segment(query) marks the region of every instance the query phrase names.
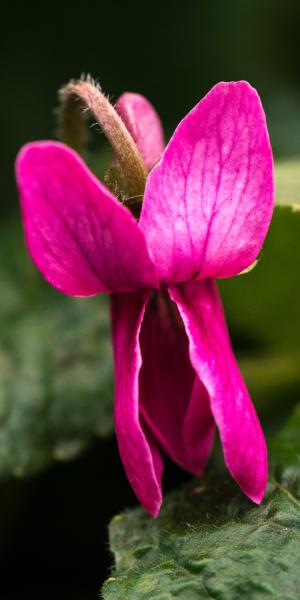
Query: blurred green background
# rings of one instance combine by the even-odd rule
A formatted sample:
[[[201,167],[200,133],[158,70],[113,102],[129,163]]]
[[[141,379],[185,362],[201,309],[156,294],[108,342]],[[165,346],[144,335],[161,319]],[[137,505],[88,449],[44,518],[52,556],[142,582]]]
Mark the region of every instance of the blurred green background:
[[[14,160],[19,147],[29,140],[54,138],[57,89],[71,78],[89,73],[98,79],[105,92],[115,99],[124,91],[137,91],[147,96],[157,108],[168,136],[187,111],[218,81],[246,79],[259,90],[266,112],[275,158],[300,155],[300,4],[298,0],[205,0],[141,3],[98,0],[98,3],[67,3],[54,1],[37,5],[8,3],[1,33],[1,178],[1,277],[11,277],[11,287],[1,285],[0,312],[2,344],[24,346],[23,356],[30,354],[30,337],[36,320],[47,302],[53,306],[62,301],[55,292],[50,292],[31,268],[23,249],[20,233],[12,236],[8,232],[19,224],[17,196],[13,176]],[[1,598],[7,600],[23,596],[32,598],[84,599],[97,597],[99,586],[109,571],[110,558],[107,548],[106,526],[114,513],[136,503],[120,465],[114,439],[92,442],[80,456],[69,462],[52,466],[35,476],[22,480],[6,475],[0,486],[0,547],[3,569]],[[231,304],[229,287],[223,289],[235,346],[241,351],[258,352],[270,343],[270,334],[261,339],[252,322],[257,318],[262,322],[269,316],[249,306],[250,329],[243,323],[235,329],[235,312],[239,310],[239,300]],[[294,358],[284,367],[279,356],[276,365],[276,373],[283,371],[284,386],[274,382],[276,407],[293,400],[299,393],[298,365]],[[186,476],[168,464],[165,488],[173,487]],[[8,375],[5,365],[0,371],[0,428],[1,435],[1,405],[7,398],[3,378]],[[299,294],[296,276],[290,289],[286,288],[285,303],[293,293],[293,307]],[[27,324],[14,333],[15,315],[23,310]],[[260,293],[238,282],[231,285],[241,287],[241,299]],[[293,232],[293,266],[299,273],[299,263],[295,260],[299,226]],[[276,292],[276,275],[268,277],[267,286],[273,302]],[[60,393],[63,402],[68,395],[68,406],[72,414],[72,395],[64,384]],[[30,289],[31,283],[44,294],[45,300],[36,299]],[[298,332],[299,326],[291,320],[284,330]],[[93,143],[105,148],[105,140],[94,134]],[[278,257],[282,277],[287,269],[279,251]],[[59,346],[61,338],[56,334],[49,342]],[[275,380],[271,361],[268,373],[269,381]],[[256,381],[266,381],[265,372],[256,374]],[[287,224],[284,243],[289,244],[290,229]],[[20,434],[17,428],[11,434],[17,442]],[[266,278],[263,272],[257,279],[262,286]],[[21,277],[22,283],[14,288],[14,280]],[[274,308],[271,318],[281,321]],[[74,326],[72,320],[65,325],[71,331]],[[68,431],[68,412],[63,421]],[[49,367],[46,353],[43,368]],[[64,305],[64,314],[68,315],[68,305]],[[14,377],[18,382],[17,364]],[[65,326],[59,321],[59,331]],[[253,389],[260,387],[254,382]]]

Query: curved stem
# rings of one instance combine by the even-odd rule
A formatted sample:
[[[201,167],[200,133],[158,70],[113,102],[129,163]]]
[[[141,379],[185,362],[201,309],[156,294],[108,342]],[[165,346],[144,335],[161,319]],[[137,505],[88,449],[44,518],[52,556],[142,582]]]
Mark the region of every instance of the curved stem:
[[[111,145],[122,169],[126,185],[126,190],[129,195],[143,195],[147,174],[147,170],[135,143],[121,118],[97,85],[91,79],[71,82],[62,88],[59,93],[60,100],[59,123],[63,139],[81,154],[84,152],[83,147],[85,139],[84,128],[84,113],[82,107],[88,110],[98,122]]]

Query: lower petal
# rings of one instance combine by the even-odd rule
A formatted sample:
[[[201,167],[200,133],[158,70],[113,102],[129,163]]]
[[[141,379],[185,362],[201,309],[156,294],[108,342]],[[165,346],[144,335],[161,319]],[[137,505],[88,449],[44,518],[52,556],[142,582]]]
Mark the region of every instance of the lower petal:
[[[230,472],[246,495],[256,503],[260,503],[264,495],[267,483],[268,470],[267,463],[267,452],[265,440],[258,418],[233,354],[222,308],[221,302],[215,282],[211,280],[203,280],[178,285],[170,288],[170,295],[177,305],[185,326],[189,341],[191,361],[198,377],[205,387],[208,393],[212,412],[219,430],[226,464]]]
[[[196,376],[191,397],[185,416],[183,424],[182,437],[188,460],[190,465],[194,467],[191,471],[196,475],[202,474],[210,454],[214,439],[215,425],[211,410],[208,394],[206,389],[202,382]]]
[[[134,293],[112,294],[111,299],[113,339],[115,366],[115,418],[116,432],[121,458],[128,478],[138,498],[147,511],[154,517],[158,514],[162,502],[161,485],[161,477],[163,468],[162,461],[157,445],[147,427],[141,424],[139,412],[139,373],[142,361],[139,343],[139,335],[142,321],[149,294],[150,293]]]
[[[164,291],[152,294],[146,308],[141,329],[140,340],[143,364],[140,373],[140,411],[154,436],[166,453],[183,468],[194,474],[200,474],[203,470],[208,458],[212,446],[214,431],[214,422],[210,408],[207,391],[198,379],[190,361],[188,338],[186,334],[184,325],[175,303],[170,298],[166,289]]]

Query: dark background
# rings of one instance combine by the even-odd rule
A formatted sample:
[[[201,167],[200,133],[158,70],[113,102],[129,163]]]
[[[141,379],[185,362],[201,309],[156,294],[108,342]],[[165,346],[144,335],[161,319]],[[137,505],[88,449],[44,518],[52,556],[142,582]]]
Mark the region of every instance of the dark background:
[[[12,166],[17,149],[26,141],[52,137],[55,123],[54,111],[57,101],[57,89],[71,78],[77,78],[83,73],[90,73],[99,79],[104,91],[115,99],[125,90],[141,92],[150,98],[161,116],[167,132],[171,132],[177,123],[211,86],[221,80],[246,79],[258,89],[266,109],[275,155],[300,152],[300,47],[299,43],[300,3],[296,0],[229,0],[153,2],[123,2],[99,0],[95,3],[66,3],[62,1],[41,4],[36,10],[27,3],[17,5],[11,2],[6,5],[8,17],[2,23],[0,41],[1,47],[1,210],[10,209],[15,199],[12,175]]]
[[[275,158],[300,153],[300,4],[298,0],[205,0],[142,3],[99,1],[94,4],[83,2],[70,4],[62,2],[41,3],[36,7],[27,3],[6,5],[6,17],[1,26],[1,91],[0,104],[1,134],[0,179],[2,220],[18,209],[13,177],[13,162],[19,147],[27,141],[53,137],[55,128],[54,108],[57,102],[57,89],[71,78],[76,78],[88,72],[98,79],[104,89],[114,100],[125,90],[144,93],[155,105],[169,134],[177,123],[211,86],[221,80],[246,79],[259,90],[266,111]],[[3,517],[0,530],[2,598],[6,600],[19,597],[69,599],[96,598],[101,581],[107,575],[110,558],[107,552],[106,528],[110,518],[125,506],[135,505],[135,500],[123,475],[114,441],[98,442],[79,459],[64,465],[57,465],[41,475],[25,482],[12,480],[0,486]],[[169,467],[166,479],[174,485],[184,476],[178,471]]]

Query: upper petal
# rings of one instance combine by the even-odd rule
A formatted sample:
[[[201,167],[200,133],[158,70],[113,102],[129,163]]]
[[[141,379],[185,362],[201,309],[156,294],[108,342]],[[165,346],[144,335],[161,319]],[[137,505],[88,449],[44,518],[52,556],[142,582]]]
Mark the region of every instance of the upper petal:
[[[149,171],[160,158],[164,149],[164,139],[162,126],[159,118],[152,104],[143,96],[139,94],[126,92],[118,100],[115,107],[133,138]]]
[[[19,153],[16,166],[16,175],[20,194],[26,240],[31,255],[38,268],[50,283],[64,293],[71,295],[88,296],[101,292],[124,291],[156,287],[156,276],[154,267],[147,250],[144,236],[128,209],[121,205],[103,184],[97,180],[77,154],[61,143],[49,142],[37,142],[26,145]]]
[[[146,305],[149,297],[149,293],[114,294],[111,297],[113,340],[115,364],[115,417],[116,433],[121,457],[128,478],[139,500],[152,516],[157,516],[162,500],[161,488],[162,462],[157,445],[146,425],[141,422],[139,403],[139,375],[142,362],[139,341],[139,335]]]
[[[161,280],[168,283],[188,280],[192,278],[225,277],[237,274],[253,262],[261,248],[269,226],[273,207],[273,161],[264,112],[257,92],[246,82],[218,83],[194,108],[178,126],[165,151],[160,162],[148,176],[140,223],[140,227],[144,232]]]
[[[246,495],[250,497],[254,502],[259,503],[262,499],[266,488],[268,471],[267,464],[267,453],[265,441],[255,410],[237,365],[232,351],[220,300],[215,283],[211,279],[200,282],[190,282],[174,286],[170,290],[170,295],[177,304],[186,328],[189,339],[191,361],[198,376],[208,393],[212,412],[219,430],[226,464],[231,473]]]

